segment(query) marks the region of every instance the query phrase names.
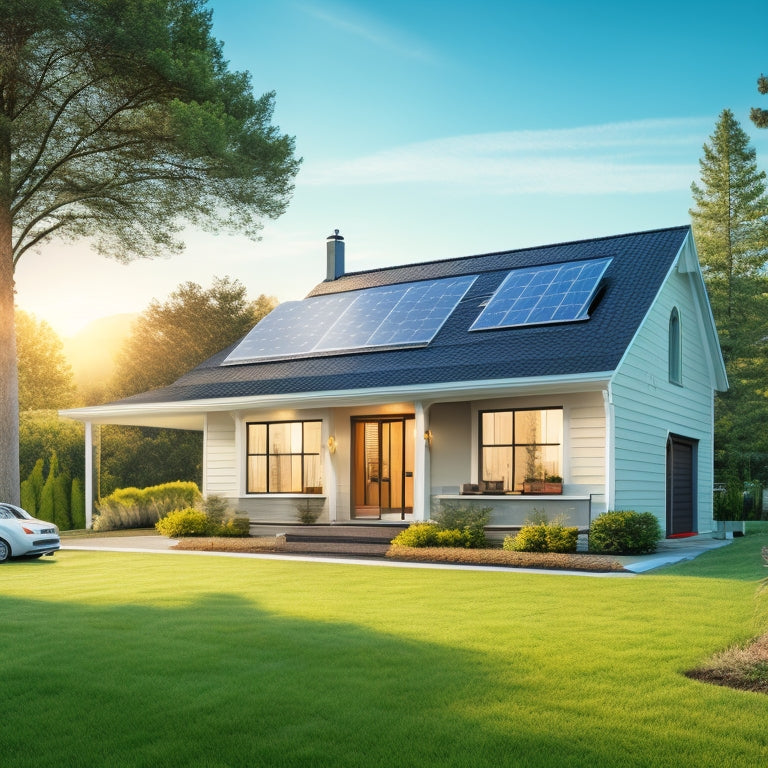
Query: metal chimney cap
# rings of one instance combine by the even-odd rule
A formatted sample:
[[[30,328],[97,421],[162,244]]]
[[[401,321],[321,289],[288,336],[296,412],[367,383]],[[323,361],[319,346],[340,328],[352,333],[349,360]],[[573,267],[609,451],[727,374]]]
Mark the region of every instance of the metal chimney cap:
[[[329,235],[327,239],[330,240],[343,240],[344,238],[339,233],[339,229],[335,229],[333,234]]]

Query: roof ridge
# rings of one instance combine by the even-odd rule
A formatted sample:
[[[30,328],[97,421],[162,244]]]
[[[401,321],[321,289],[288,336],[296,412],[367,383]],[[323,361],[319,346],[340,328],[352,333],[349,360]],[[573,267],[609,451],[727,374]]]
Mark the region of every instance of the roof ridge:
[[[536,250],[545,250],[584,243],[598,242],[658,233],[690,229],[691,225],[687,224],[619,234],[615,235],[576,239],[554,243],[480,253],[441,259],[435,259],[418,262],[411,262],[356,271],[346,272],[335,281],[323,281],[310,291],[310,295],[320,285],[337,282],[346,278],[379,273],[394,270],[463,261],[480,258],[519,253]]]

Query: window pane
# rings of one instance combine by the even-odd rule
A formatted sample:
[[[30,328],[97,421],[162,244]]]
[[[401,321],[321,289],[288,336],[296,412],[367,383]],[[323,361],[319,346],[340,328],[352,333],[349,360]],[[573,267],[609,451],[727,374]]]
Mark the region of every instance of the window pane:
[[[278,423],[269,425],[269,452],[272,454],[283,454],[291,452],[291,423]]]
[[[248,453],[253,454],[265,454],[267,445],[267,424],[248,424]]]
[[[321,422],[317,421],[312,422],[304,422],[304,447],[303,449],[305,453],[320,453],[321,443]]]
[[[542,442],[557,444],[562,444],[563,424],[563,413],[561,409],[551,409],[542,411]]]
[[[558,409],[543,410],[519,411],[515,413],[515,444],[562,443],[562,410]]]
[[[322,489],[322,485],[321,460],[319,455],[307,455],[304,460],[304,492],[308,489]],[[312,490],[309,492],[322,492],[322,490]]]
[[[541,419],[541,411],[518,411],[515,415],[515,444],[534,444],[542,442]]]
[[[482,440],[484,445],[512,445],[512,412],[508,411],[506,412],[487,412],[482,414]]]
[[[489,448],[484,448],[482,452],[482,482],[496,481],[503,480],[503,486],[505,490],[511,490],[511,471],[512,451],[511,447],[506,447],[500,448],[493,447]]]
[[[555,476],[562,477],[561,454],[561,449],[559,445],[557,446],[546,446],[542,447],[542,463],[545,478]]]
[[[267,461],[266,456],[248,456],[248,482],[247,493],[263,493],[267,491],[266,476],[266,471]]]
[[[280,493],[301,492],[301,457],[288,455],[269,456],[269,491],[275,493]]]
[[[524,480],[543,479],[544,470],[542,462],[542,447],[535,445],[527,445],[515,447],[515,456],[516,482],[520,476]]]

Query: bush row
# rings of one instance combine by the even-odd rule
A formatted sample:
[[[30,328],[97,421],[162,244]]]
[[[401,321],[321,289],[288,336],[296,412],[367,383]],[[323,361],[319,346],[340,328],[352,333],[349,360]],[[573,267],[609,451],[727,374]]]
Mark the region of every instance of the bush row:
[[[490,518],[490,508],[461,507],[445,504],[434,513],[434,518],[431,522],[414,523],[393,539],[392,544],[407,547],[427,547],[482,548],[486,546],[485,528]]]
[[[436,514],[436,521],[413,524],[393,539],[392,545],[412,548],[441,547],[480,548],[486,546],[484,527],[488,522],[489,511],[453,507]],[[656,551],[657,542],[663,536],[657,517],[650,512],[640,513],[633,511],[612,512],[602,514],[593,520],[589,530],[589,552],[599,554],[648,554]],[[502,548],[507,551],[568,554],[577,552],[578,528],[565,526],[561,520],[548,521],[545,513],[535,510],[516,535],[506,537]]]
[[[177,481],[140,489],[132,487],[119,489],[99,500],[96,505],[98,514],[94,520],[93,527],[94,531],[105,531],[121,529],[153,527],[161,518],[174,511],[188,508],[200,503],[202,496],[195,482]]]

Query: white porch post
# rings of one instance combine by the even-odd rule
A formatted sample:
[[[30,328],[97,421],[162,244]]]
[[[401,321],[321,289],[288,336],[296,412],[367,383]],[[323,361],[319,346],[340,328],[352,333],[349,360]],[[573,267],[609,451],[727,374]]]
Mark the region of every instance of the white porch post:
[[[85,505],[85,521],[86,529],[91,529],[93,520],[93,446],[92,423],[86,420],[85,425],[85,472],[84,483]]]
[[[605,443],[606,447],[605,466],[605,510],[614,509],[615,505],[615,419],[614,408],[611,385],[609,384],[607,389],[603,391],[605,415]]]
[[[421,402],[414,402],[414,409],[415,416],[414,455],[414,521],[426,521],[430,515],[431,495],[430,446],[425,436],[429,429],[428,407]]]
[[[323,422],[323,429],[322,436],[324,451],[324,489],[328,510],[329,522],[334,524],[337,520],[337,487],[336,464],[336,451],[337,447],[336,440],[335,415],[333,411],[329,411],[327,418]]]

